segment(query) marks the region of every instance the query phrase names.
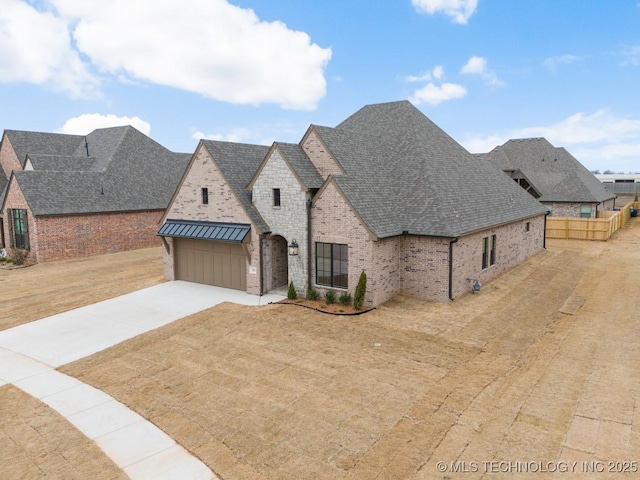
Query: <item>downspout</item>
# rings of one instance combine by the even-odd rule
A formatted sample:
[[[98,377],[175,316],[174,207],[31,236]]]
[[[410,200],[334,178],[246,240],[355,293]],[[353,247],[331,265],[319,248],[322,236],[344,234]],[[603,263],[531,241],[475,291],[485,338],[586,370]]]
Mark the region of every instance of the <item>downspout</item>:
[[[449,279],[448,277],[449,282],[448,289],[449,298],[452,302],[454,300],[453,293],[453,248],[454,244],[458,242],[459,237],[457,237],[451,241],[449,245]]]
[[[545,214],[544,221],[544,225],[543,244],[543,249],[546,249],[546,240],[547,222],[547,217],[548,217],[550,213],[547,209],[547,211]]]
[[[312,254],[312,248],[311,225],[311,210],[312,202],[311,198],[308,198],[306,203],[307,207],[307,258],[308,286],[307,291],[312,289]]]
[[[265,233],[259,233],[259,267],[260,271],[259,288],[259,292],[260,296],[264,295],[264,285],[263,262],[264,264],[263,255],[263,241],[265,237]]]

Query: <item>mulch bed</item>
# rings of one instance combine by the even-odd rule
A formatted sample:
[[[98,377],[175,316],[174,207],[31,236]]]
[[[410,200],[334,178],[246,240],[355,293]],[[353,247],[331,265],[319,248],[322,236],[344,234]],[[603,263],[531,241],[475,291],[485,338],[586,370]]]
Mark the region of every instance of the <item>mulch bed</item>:
[[[361,310],[357,310],[351,305],[343,305],[338,302],[328,305],[324,299],[312,300],[299,298],[297,299],[285,299],[276,303],[293,305],[307,308],[315,310],[319,312],[335,315],[360,315],[375,309],[375,307],[369,307],[363,306]]]

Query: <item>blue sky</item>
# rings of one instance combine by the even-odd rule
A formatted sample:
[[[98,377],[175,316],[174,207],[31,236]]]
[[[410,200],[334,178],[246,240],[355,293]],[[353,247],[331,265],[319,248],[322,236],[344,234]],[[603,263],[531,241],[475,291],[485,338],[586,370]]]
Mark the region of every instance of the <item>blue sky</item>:
[[[0,128],[83,134],[100,127],[130,123],[173,151],[193,152],[200,138],[267,144],[276,141],[298,142],[310,124],[334,126],[366,104],[408,99],[451,136],[473,153],[486,152],[512,138],[543,137],[569,151],[589,169],[640,172],[640,1],[634,0],[389,0],[382,2],[355,0],[289,1],[267,0],[0,0]]]

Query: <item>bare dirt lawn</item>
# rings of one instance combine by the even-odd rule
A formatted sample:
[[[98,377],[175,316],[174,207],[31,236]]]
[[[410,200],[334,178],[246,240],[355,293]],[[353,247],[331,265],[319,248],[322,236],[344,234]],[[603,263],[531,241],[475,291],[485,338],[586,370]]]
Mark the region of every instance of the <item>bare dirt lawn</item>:
[[[12,270],[0,269],[0,330],[110,298],[164,282],[162,267],[161,247],[157,247],[114,254],[109,254],[77,259],[34,265]]]
[[[291,305],[250,307],[222,304],[59,369],[107,392],[160,427],[224,479],[380,479],[637,478],[640,458],[640,425],[636,411],[640,382],[640,220],[634,219],[609,242],[549,241],[547,250],[486,285],[479,294],[469,294],[447,304],[429,303],[402,296],[369,313],[353,317],[332,316]],[[0,402],[16,402],[14,393],[6,386],[0,388]],[[8,414],[0,409],[0,425]]]

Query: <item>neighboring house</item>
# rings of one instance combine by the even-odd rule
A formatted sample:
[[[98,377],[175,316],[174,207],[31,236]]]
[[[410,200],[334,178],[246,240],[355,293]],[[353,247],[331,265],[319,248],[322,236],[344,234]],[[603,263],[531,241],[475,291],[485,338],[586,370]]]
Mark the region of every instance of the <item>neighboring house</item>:
[[[551,216],[595,218],[598,210],[614,210],[616,195],[605,188],[599,180],[565,149],[555,147],[544,138],[529,138],[527,139],[513,139],[485,154],[478,154],[477,158],[486,160],[500,168],[549,209]]]
[[[480,162],[407,101],[366,106],[334,128],[311,125],[299,144],[275,143],[270,147],[201,140],[164,216],[158,235],[163,236],[166,277],[224,286],[258,294],[282,288],[292,281],[300,295],[311,289],[353,293],[362,270],[368,274],[366,304],[375,306],[402,292],[427,300],[445,301],[470,291],[475,281],[487,281],[544,248],[545,208],[491,164]]]
[[[30,261],[42,262],[146,247],[160,244],[156,235],[158,223],[190,159],[190,155],[173,153],[131,126],[98,129],[86,136],[5,130],[0,145],[0,220],[1,241],[10,257],[16,248],[28,250]]]

